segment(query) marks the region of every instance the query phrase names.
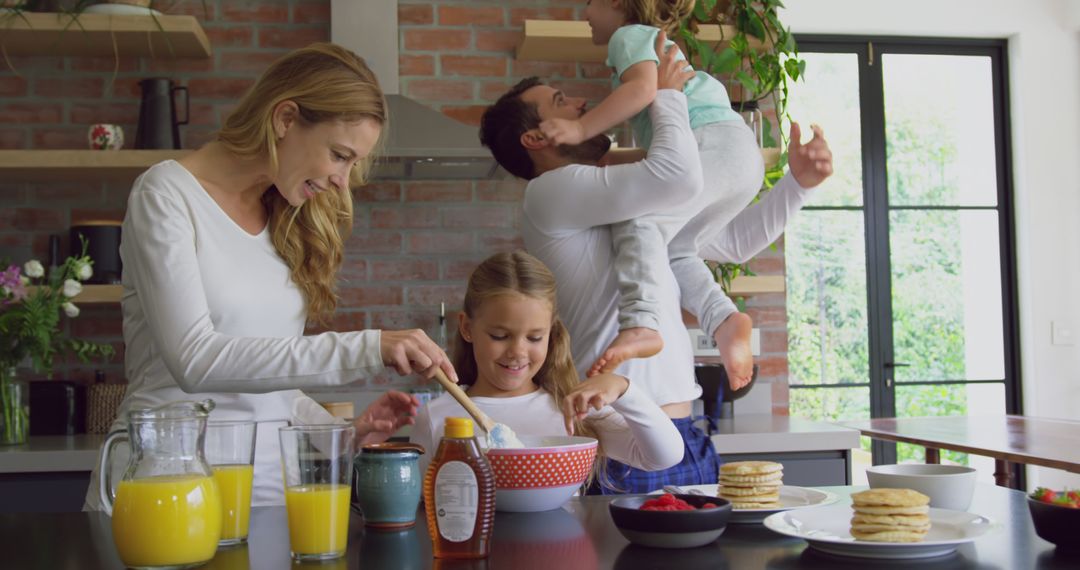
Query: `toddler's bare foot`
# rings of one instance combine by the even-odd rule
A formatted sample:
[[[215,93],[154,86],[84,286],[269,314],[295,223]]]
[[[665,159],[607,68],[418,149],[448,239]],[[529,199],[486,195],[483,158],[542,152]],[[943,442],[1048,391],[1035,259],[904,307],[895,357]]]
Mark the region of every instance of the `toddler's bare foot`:
[[[714,334],[715,340],[728,376],[730,388],[736,390],[749,384],[752,378],[753,370],[753,357],[751,347],[752,320],[747,314],[736,312],[723,321]]]
[[[623,361],[633,358],[644,358],[652,356],[660,352],[663,347],[663,341],[658,331],[643,326],[621,330],[616,338],[589,370],[586,377],[592,377],[602,373],[612,372]]]

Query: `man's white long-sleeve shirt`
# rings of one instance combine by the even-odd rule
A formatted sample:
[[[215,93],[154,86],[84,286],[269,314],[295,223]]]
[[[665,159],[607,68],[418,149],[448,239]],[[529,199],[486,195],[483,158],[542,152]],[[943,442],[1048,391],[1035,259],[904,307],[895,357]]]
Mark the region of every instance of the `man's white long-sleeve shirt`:
[[[605,167],[574,164],[551,170],[530,181],[525,190],[522,231],[527,250],[546,264],[554,273],[558,286],[558,312],[569,330],[576,367],[582,376],[617,335],[619,292],[613,267],[614,255],[608,225],[661,209],[684,199],[687,177],[702,176],[696,143],[689,124],[685,97],[675,90],[660,90],[650,108],[655,134],[646,159],[636,163]],[[643,387],[659,405],[695,400],[702,393],[693,376],[693,353],[680,311],[680,292],[666,258],[655,263],[663,263],[660,326],[665,349],[652,358],[626,360],[616,371]],[[763,199],[738,215],[715,242],[703,245],[702,257],[721,261],[744,261],[760,251],[781,234],[788,218],[802,206],[808,191],[799,187],[789,173]]]

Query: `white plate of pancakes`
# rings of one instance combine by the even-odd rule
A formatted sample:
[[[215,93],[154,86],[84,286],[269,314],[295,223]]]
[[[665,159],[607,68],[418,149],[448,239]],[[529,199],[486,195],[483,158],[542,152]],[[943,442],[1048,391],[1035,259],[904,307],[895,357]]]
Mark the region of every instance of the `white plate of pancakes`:
[[[828,505],[837,501],[838,497],[833,493],[812,488],[784,485],[779,488],[779,506],[766,508],[752,509],[732,509],[728,524],[761,524],[767,516],[790,510]],[[708,496],[718,497],[718,485],[714,484],[688,485],[679,486],[686,492],[698,491]],[[664,491],[657,490],[650,494],[659,494]]]
[[[972,541],[994,528],[995,524],[987,517],[962,511],[933,508],[928,509],[930,528],[920,542],[877,542],[858,540],[851,535],[852,506],[839,505],[819,508],[775,513],[764,519],[764,525],[771,530],[780,534],[806,540],[811,547],[830,554],[868,558],[899,559],[911,559],[944,556],[953,552],[961,545]]]

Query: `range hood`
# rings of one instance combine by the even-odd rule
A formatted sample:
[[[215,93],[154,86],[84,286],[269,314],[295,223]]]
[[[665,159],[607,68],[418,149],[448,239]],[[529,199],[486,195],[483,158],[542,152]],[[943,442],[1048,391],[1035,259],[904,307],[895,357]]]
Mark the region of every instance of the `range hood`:
[[[472,179],[496,177],[497,164],[488,150],[480,144],[477,128],[459,122],[399,93],[397,0],[331,0],[331,41],[349,49],[363,57],[376,75],[386,95],[389,107],[390,123],[381,158],[372,174],[373,179]]]

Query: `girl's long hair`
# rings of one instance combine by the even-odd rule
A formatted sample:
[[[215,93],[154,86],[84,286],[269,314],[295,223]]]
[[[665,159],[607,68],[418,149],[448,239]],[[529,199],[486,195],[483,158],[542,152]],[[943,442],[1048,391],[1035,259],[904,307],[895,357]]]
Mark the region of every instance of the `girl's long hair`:
[[[622,0],[622,9],[627,18],[628,22],[656,27],[665,31],[672,40],[676,39],[674,35],[681,21],[685,20],[693,11],[695,0]]]
[[[384,127],[388,120],[386,102],[376,77],[361,58],[349,50],[330,43],[316,43],[287,54],[272,64],[262,75],[226,119],[216,138],[229,151],[243,158],[268,157],[273,173],[279,168],[276,136],[271,123],[274,110],[280,102],[293,101],[299,108],[299,120],[308,125],[329,121],[352,122],[369,119]],[[273,188],[262,196],[269,218],[269,229],[272,243],[289,268],[292,279],[302,292],[309,318],[324,323],[337,307],[336,276],[343,259],[344,242],[353,226],[353,204],[350,188],[333,187],[316,195],[299,207],[293,207]],[[350,182],[354,187],[363,183],[377,154],[376,149],[360,161],[350,174]]]
[[[531,381],[550,394],[560,408],[564,398],[578,385],[579,380],[572,356],[569,333],[558,315],[556,301],[556,282],[552,273],[540,260],[522,251],[496,253],[480,263],[469,278],[463,306],[464,314],[473,319],[484,303],[494,298],[509,295],[521,295],[549,303],[552,309],[552,320],[546,359]],[[453,363],[461,384],[472,385],[477,379],[478,371],[472,344],[465,340],[459,328],[454,336]],[[575,434],[599,440],[593,423],[604,419],[573,420]],[[603,483],[604,473],[603,446],[598,445],[598,456],[586,485],[599,478]]]

